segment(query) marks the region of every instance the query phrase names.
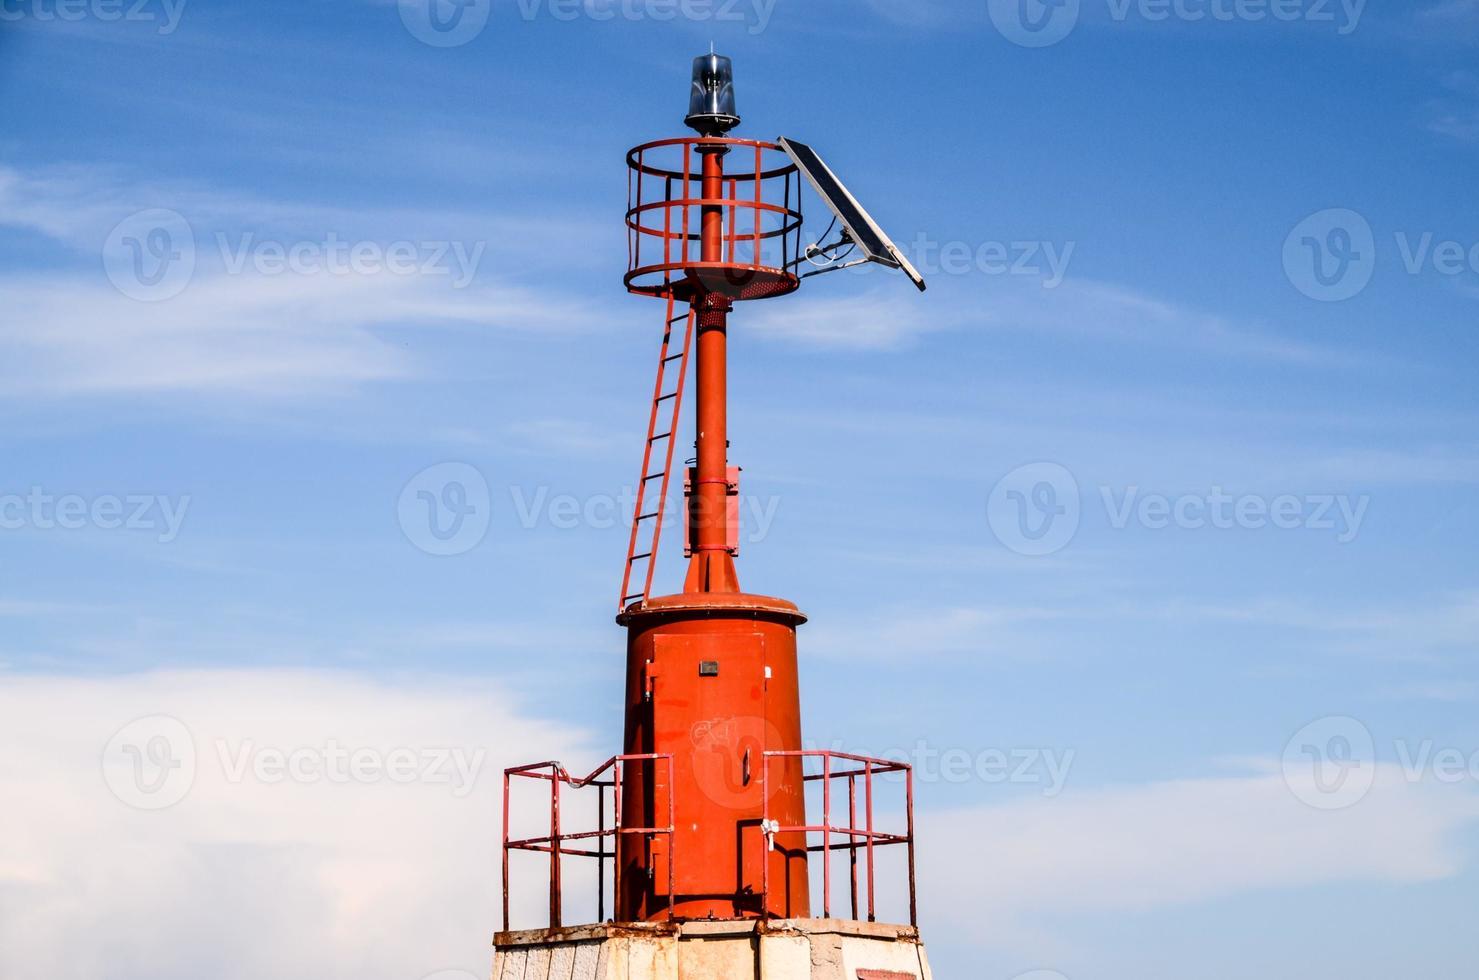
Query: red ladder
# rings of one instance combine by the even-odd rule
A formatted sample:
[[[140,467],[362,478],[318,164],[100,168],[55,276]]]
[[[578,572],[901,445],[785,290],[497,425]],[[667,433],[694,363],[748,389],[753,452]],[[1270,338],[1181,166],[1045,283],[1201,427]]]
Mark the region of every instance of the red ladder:
[[[650,595],[663,522],[663,514],[669,491],[670,477],[696,313],[692,308],[684,315],[674,316],[675,299],[669,295],[652,406],[636,500],[619,606],[623,610],[632,600],[640,599],[645,603]],[[664,390],[669,364],[680,361],[676,387],[670,392]],[[650,473],[654,445],[664,441],[662,470]],[[685,322],[681,351],[671,354],[674,325]],[[656,505],[649,513],[646,509],[649,486],[660,478],[661,484]],[[640,561],[647,563],[641,591],[632,591],[634,571]],[[645,551],[638,553],[638,541],[644,522],[650,522],[651,534]],[[666,402],[671,402],[671,413],[666,431],[658,432],[659,417]]]

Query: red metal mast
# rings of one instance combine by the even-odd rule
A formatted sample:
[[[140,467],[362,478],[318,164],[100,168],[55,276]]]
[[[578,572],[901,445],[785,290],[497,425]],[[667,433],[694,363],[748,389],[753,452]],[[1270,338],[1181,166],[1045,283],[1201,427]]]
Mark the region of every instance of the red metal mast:
[[[702,287],[695,292],[692,304],[697,317],[696,453],[697,461],[691,505],[691,558],[684,589],[685,593],[732,593],[740,591],[730,548],[730,534],[727,498],[729,490],[727,422],[727,320],[733,302],[726,293]],[[701,206],[701,262],[721,263],[724,257],[724,207],[718,203],[706,203]],[[724,160],[730,150],[721,146],[699,146],[702,162],[702,194],[705,201],[716,202],[724,199]]]
[[[580,780],[552,762],[506,772],[506,798],[515,777],[549,781],[550,833],[513,840],[505,804],[505,922],[508,926],[508,854],[522,849],[550,855],[550,926],[561,925],[563,857],[591,857],[611,864],[615,923],[807,919],[813,914],[809,861],[821,864],[821,916],[831,918],[833,852],[847,851],[853,919],[874,917],[874,850],[887,844],[908,845],[912,918],[912,781],[904,764],[803,748],[796,631],[807,618],[790,601],[741,591],[734,559],[738,549],[737,472],[728,462],[727,401],[728,324],[736,303],[782,296],[799,288],[798,262],[837,247],[801,249],[801,167],[786,145],[728,137],[737,124],[730,59],[713,54],[696,59],[688,123],[699,136],[650,142],[629,151],[628,290],[665,300],[667,310],[618,621],[628,630],[623,752]],[[651,590],[690,354],[695,363],[695,457],[685,497],[690,559],[682,593],[653,597]],[[905,772],[908,827],[904,833],[883,832],[874,825],[874,776]],[[562,814],[562,791],[597,788],[599,827],[571,832]],[[807,785],[815,789],[820,822],[808,820]],[[598,911],[605,916],[605,879],[602,875]]]

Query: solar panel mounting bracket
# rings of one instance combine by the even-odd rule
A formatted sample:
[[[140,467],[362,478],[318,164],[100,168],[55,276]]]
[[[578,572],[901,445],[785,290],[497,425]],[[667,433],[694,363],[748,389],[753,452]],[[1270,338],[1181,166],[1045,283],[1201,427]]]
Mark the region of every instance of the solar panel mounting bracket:
[[[813,148],[801,142],[782,137],[777,142],[845,229],[839,242],[826,246],[812,245],[793,265],[812,260],[815,255],[828,253],[849,244],[861,248],[865,257],[857,262],[831,265],[806,274],[803,278],[820,273],[872,262],[903,271],[921,292],[926,289],[925,280],[873,218],[863,207]]]

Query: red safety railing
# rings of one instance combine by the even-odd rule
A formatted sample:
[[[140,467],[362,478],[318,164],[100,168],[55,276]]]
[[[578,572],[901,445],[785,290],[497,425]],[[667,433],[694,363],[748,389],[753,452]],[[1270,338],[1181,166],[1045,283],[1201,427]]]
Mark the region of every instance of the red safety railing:
[[[628,231],[628,271],[624,279],[631,292],[654,296],[690,299],[697,279],[703,288],[743,300],[766,298],[795,291],[800,281],[793,268],[801,254],[802,205],[800,172],[778,144],[724,137],[662,139],[634,148],[628,153],[629,189],[626,223]],[[702,213],[706,209],[719,215],[721,254],[717,261],[702,261]],[[703,159],[714,154],[722,160],[722,174],[714,183],[720,193],[711,197],[705,193]]]
[[[847,850],[850,868],[852,920],[860,919],[859,852],[864,853],[867,890],[867,921],[876,921],[876,848],[899,844],[907,847],[910,925],[918,926],[915,876],[914,792],[912,767],[908,764],[825,750],[766,751],[762,775],[765,809],[762,827],[769,847],[774,847],[776,835],[806,834],[806,851],[823,854],[823,918],[831,918],[832,852]],[[783,826],[769,817],[771,758],[796,758],[821,760],[821,771],[803,775],[806,782],[821,782],[822,808],[821,823],[802,826]],[[905,774],[905,833],[879,832],[875,825],[874,777],[894,773]],[[847,780],[848,826],[838,826],[833,818],[834,781]],[[769,861],[764,863],[762,907],[769,908]],[[863,826],[859,826],[859,781],[862,785]],[[846,840],[833,842],[838,836]]]
[[[673,757],[664,753],[615,756],[584,778],[575,779],[557,762],[543,762],[505,770],[503,797],[503,931],[510,930],[510,856],[515,850],[550,854],[549,928],[561,928],[563,916],[562,861],[566,856],[597,859],[598,922],[606,920],[605,861],[612,861],[613,895],[621,895],[621,864],[617,858],[618,844],[623,834],[649,837],[668,836],[670,853],[674,829],[674,803],[671,789],[668,794],[668,823],[666,827],[627,827],[621,826],[623,770],[627,763],[666,762],[669,788],[674,786]],[[517,777],[550,782],[549,835],[516,840],[510,839],[510,805],[512,784]],[[564,833],[561,824],[562,790],[567,787],[573,790],[597,789],[597,830]],[[672,909],[674,888],[672,859],[668,860],[668,909]],[[613,794],[612,827],[607,828],[606,790]],[[606,842],[609,837],[613,846],[607,851]]]

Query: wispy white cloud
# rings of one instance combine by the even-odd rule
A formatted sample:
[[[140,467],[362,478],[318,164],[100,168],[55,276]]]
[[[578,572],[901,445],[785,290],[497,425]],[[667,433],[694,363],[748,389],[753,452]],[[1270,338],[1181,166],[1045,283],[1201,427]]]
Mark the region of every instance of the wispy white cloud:
[[[1371,795],[1347,810],[1322,812],[1299,801],[1274,765],[1248,774],[1068,792],[1052,799],[1029,798],[1001,805],[977,807],[921,816],[921,876],[932,917],[949,921],[981,943],[1022,947],[1024,934],[1042,940],[1030,926],[1073,911],[1117,912],[1184,905],[1235,895],[1346,882],[1416,883],[1451,877],[1463,868],[1466,856],[1456,837],[1479,817],[1479,797],[1467,788],[1442,787],[1406,780],[1399,766],[1380,766]],[[989,841],[1001,845],[962,850],[962,841]]]
[[[783,300],[765,305],[746,320],[745,328],[774,342],[812,348],[869,351],[893,350],[913,344],[922,333],[948,325],[933,321],[914,293],[899,289],[875,288],[863,293],[840,297],[829,295]]]
[[[1403,701],[1422,701],[1457,704],[1479,700],[1479,685],[1467,681],[1450,680],[1446,681],[1413,682],[1400,685],[1381,691],[1380,698],[1385,699]]]
[[[1331,605],[1273,597],[1215,601],[1159,595],[1133,600],[1105,600],[1071,592],[1060,600],[1029,605],[920,605],[878,609],[846,622],[820,622],[809,628],[808,649],[814,654],[852,660],[891,655],[903,648],[916,655],[1063,655],[1054,625],[1164,623],[1213,631],[1239,627],[1273,627],[1298,638],[1304,653],[1324,652],[1406,660],[1468,654],[1479,648],[1479,594],[1461,593],[1402,604]],[[1101,565],[1086,566],[1095,577],[1105,574]],[[1074,565],[1053,564],[1060,575]],[[1017,562],[1030,570],[1035,560]]]
[[[810,628],[807,641],[809,654],[853,661],[897,657],[900,650],[908,650],[911,656],[953,656],[1021,652],[1022,624],[1083,618],[1084,612],[1065,606],[1059,608],[1016,606],[975,607],[969,606],[915,607],[884,609],[843,621],[819,622]]]
[[[512,287],[476,286],[463,291],[411,275],[339,276],[323,273],[309,276],[213,275],[195,280],[181,295],[162,303],[140,303],[86,278],[8,279],[0,282],[9,302],[0,315],[0,343],[8,353],[0,372],[10,396],[159,392],[234,393],[286,397],[326,395],[368,382],[406,379],[422,375],[427,367],[382,330],[474,325],[496,329],[568,331],[586,320],[582,311]]]
[[[1416,10],[1415,17],[1420,29],[1428,36],[1450,41],[1458,38],[1479,36],[1479,0],[1434,0]]]
[[[1096,342],[1137,345],[1314,366],[1339,367],[1362,363],[1359,355],[1309,339],[1293,337],[1275,327],[1197,309],[1118,284],[1070,277],[1054,288],[1045,288],[1037,280],[982,276],[968,282],[940,278],[923,298],[898,281],[847,296],[817,295],[770,304],[747,319],[746,327],[778,342],[841,350],[893,350],[909,346],[937,331],[1025,330]]]
[[[1451,72],[1442,82],[1447,94],[1430,102],[1426,108],[1426,122],[1430,130],[1447,137],[1470,143],[1479,143],[1479,75],[1469,69]],[[1473,5],[1476,30],[1479,30],[1479,2]]]
[[[0,314],[1,377],[8,394],[21,397],[156,392],[296,398],[338,393],[361,384],[422,377],[431,371],[391,332],[439,326],[568,333],[600,323],[591,305],[510,284],[482,267],[488,242],[435,238],[446,217],[405,212],[357,213],[254,199],[187,184],[165,186],[123,179],[102,169],[73,167],[38,175],[0,168],[0,224],[44,235],[74,251],[77,261],[50,272],[7,276],[0,283],[8,301]],[[141,211],[163,207],[182,216],[181,239],[168,244],[195,264],[173,296],[139,299],[120,291],[107,275],[106,246],[113,228]],[[307,246],[309,261],[284,270],[243,258],[261,242]],[[355,267],[346,259],[351,245],[378,245],[377,261]],[[417,251],[398,268],[386,259],[396,242]]]
[[[1353,355],[1306,339],[1291,338],[1273,328],[1197,309],[1118,284],[1070,277],[1054,289],[1045,289],[1036,283],[1004,280],[980,297],[974,308],[980,310],[980,324],[990,327],[1047,330],[1083,339],[1136,344],[1153,344],[1163,348],[1201,351],[1232,356],[1329,366],[1349,365],[1357,360]]]
[[[948,0],[914,0],[908,3],[900,3],[895,0],[865,0],[865,5],[874,15],[891,24],[905,27],[934,28],[950,24],[958,24],[963,21],[961,5]]]
[[[0,753],[0,776],[7,788],[0,847],[0,975],[12,977],[249,980],[342,976],[410,980],[451,968],[486,975],[498,905],[498,832],[503,767],[555,756],[578,764],[594,758],[577,735],[524,717],[496,684],[468,681],[380,682],[344,673],[233,671],[146,675],[106,679],[10,678],[0,682],[0,739],[26,750]],[[110,790],[121,783],[131,796],[129,755],[103,755],[113,734],[139,718],[157,715],[178,718],[193,742],[195,783],[174,807],[156,812],[133,809]],[[315,755],[334,745],[388,759],[392,751],[411,752],[417,779],[262,781],[250,765],[242,779],[232,776],[238,763],[274,749]],[[460,751],[477,779],[468,786],[452,768],[430,769],[433,754]],[[528,880],[516,906],[527,924],[537,914],[543,890]],[[181,763],[187,758],[180,745],[154,745]],[[178,785],[163,781],[161,792],[175,795]]]
[[[1408,659],[1458,653],[1471,653],[1479,648],[1479,594],[1461,593],[1403,604],[1381,603],[1334,607],[1285,599],[1262,599],[1238,603],[1151,603],[1124,608],[1127,614],[1171,618],[1197,622],[1269,626],[1321,636],[1326,647],[1334,651],[1396,659]]]

